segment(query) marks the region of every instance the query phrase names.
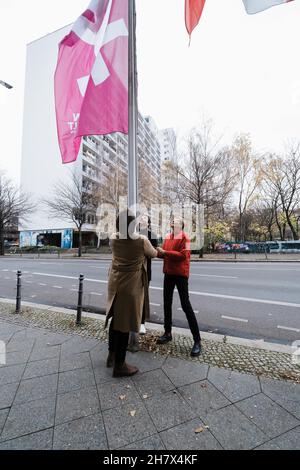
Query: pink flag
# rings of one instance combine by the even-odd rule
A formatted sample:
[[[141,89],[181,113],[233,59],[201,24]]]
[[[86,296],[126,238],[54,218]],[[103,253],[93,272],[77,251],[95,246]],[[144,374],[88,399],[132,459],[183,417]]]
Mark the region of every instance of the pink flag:
[[[262,11],[274,6],[292,1],[293,0],[243,0],[246,10],[248,14],[254,14]]]
[[[128,130],[128,0],[92,0],[88,8],[78,19],[74,24],[71,31],[60,43],[59,50],[58,62],[55,74],[55,95],[58,136],[63,163],[69,163],[76,160],[79,152],[82,135],[103,135],[118,131],[127,134]]]

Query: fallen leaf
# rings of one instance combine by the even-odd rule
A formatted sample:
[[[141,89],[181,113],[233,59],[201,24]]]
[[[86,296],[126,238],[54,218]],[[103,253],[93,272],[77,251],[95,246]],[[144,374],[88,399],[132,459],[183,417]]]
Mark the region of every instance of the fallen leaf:
[[[127,385],[126,388],[129,389],[132,387],[129,385]]]
[[[148,397],[148,395],[146,393],[144,396],[143,394],[143,399],[147,399]]]
[[[198,427],[200,428],[195,429],[195,431],[193,431],[197,434],[200,433],[204,431],[204,428],[202,427]]]
[[[207,388],[207,385],[205,384],[201,384],[201,388]]]
[[[130,411],[131,418],[132,416],[133,418],[136,414],[136,410],[134,410]]]
[[[120,395],[119,398],[121,401],[125,400],[126,396],[127,395]]]

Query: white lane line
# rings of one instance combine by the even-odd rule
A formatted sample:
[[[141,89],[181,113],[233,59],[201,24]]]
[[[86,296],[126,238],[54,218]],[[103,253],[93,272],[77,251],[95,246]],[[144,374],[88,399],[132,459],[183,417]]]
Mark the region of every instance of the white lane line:
[[[66,279],[70,279],[77,280],[78,278],[78,277],[62,275],[52,274],[48,274],[44,273],[34,272],[33,275],[49,277],[61,278]],[[107,281],[106,281],[95,279],[86,278],[85,281],[90,282],[102,283],[106,284],[109,282]]]
[[[191,275],[194,276],[207,277],[220,278],[237,279],[239,278],[236,276],[215,275],[203,274],[192,273]]]
[[[276,305],[289,307],[296,308],[300,308],[300,304],[296,303],[285,302],[272,300],[266,300],[262,299],[234,296],[221,294],[217,294],[197,291],[189,291],[189,294],[199,296],[213,297],[218,298],[231,300],[238,301],[242,301],[272,305]],[[161,287],[150,286],[150,289],[163,291],[163,288]]]
[[[104,294],[100,293],[91,292],[90,295],[101,296]]]
[[[10,280],[12,278],[8,277],[5,277],[6,280]]]
[[[300,333],[300,329],[297,328],[287,327],[279,325],[276,327],[279,329],[290,331],[293,331],[299,333]]]
[[[31,298],[36,298],[38,296],[36,295],[31,295]]]
[[[9,272],[9,270],[7,269],[2,269],[3,272]]]
[[[249,320],[235,317],[233,317],[222,315],[221,317],[224,319],[235,321],[243,322],[244,323],[248,323],[248,321]]]
[[[193,310],[195,311],[193,312],[198,314],[200,312],[197,310]],[[183,311],[183,309],[181,308],[176,309],[179,311]]]
[[[161,305],[162,304],[158,304],[156,303],[150,302],[151,307],[152,306],[155,306],[160,307]]]
[[[47,284],[42,283],[38,283],[39,286],[47,286]]]
[[[64,288],[61,286],[52,286],[52,288],[60,289]]]

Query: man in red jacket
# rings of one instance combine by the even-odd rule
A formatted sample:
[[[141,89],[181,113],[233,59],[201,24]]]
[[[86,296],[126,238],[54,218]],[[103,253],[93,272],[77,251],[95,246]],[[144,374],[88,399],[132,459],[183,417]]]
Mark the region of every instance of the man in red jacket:
[[[172,340],[171,329],[172,331],[172,309],[173,293],[176,285],[179,295],[182,308],[186,315],[187,320],[194,339],[194,345],[191,351],[191,356],[199,356],[201,352],[201,338],[197,321],[189,299],[188,282],[190,267],[190,241],[187,235],[183,232],[184,224],[182,219],[177,217],[172,220],[171,225],[172,232],[166,236],[162,248],[158,248],[158,256],[164,258],[164,324],[165,332],[157,341],[158,344],[164,344]]]

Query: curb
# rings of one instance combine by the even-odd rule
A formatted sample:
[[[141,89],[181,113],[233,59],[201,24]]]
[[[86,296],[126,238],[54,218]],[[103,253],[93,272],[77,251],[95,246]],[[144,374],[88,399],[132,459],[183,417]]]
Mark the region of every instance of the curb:
[[[292,355],[296,349],[293,347],[276,343],[269,343],[262,340],[251,340],[243,338],[222,335],[214,333],[201,332],[201,336],[205,340],[241,346],[273,352],[283,353]],[[76,316],[76,310],[74,310],[58,307],[52,307],[48,305],[34,303],[23,301],[21,305],[34,309],[38,309],[50,312],[56,312]],[[190,330],[185,328],[173,327],[172,332],[176,334],[192,338]],[[104,320],[106,315],[100,314],[96,314],[82,311],[82,318],[89,318],[99,320]],[[160,332],[164,332],[164,328],[163,325],[147,322],[147,330],[154,330]],[[10,305],[15,305],[15,301],[10,299],[0,298],[0,303],[4,303]]]
[[[300,263],[300,259],[283,260],[267,259],[249,259],[251,260],[243,259],[205,259],[207,258],[199,259],[194,259],[190,258],[192,263],[207,263],[205,262],[214,263],[275,263]],[[106,261],[110,262],[112,258],[98,257],[88,257],[82,256],[81,258],[75,257],[70,256],[57,258],[58,257],[39,257],[35,256],[31,257],[10,255],[6,255],[4,256],[0,256],[0,259],[8,259],[35,260],[64,260],[79,261],[83,260],[88,261]],[[161,260],[157,259],[153,259],[153,261],[164,262]]]

